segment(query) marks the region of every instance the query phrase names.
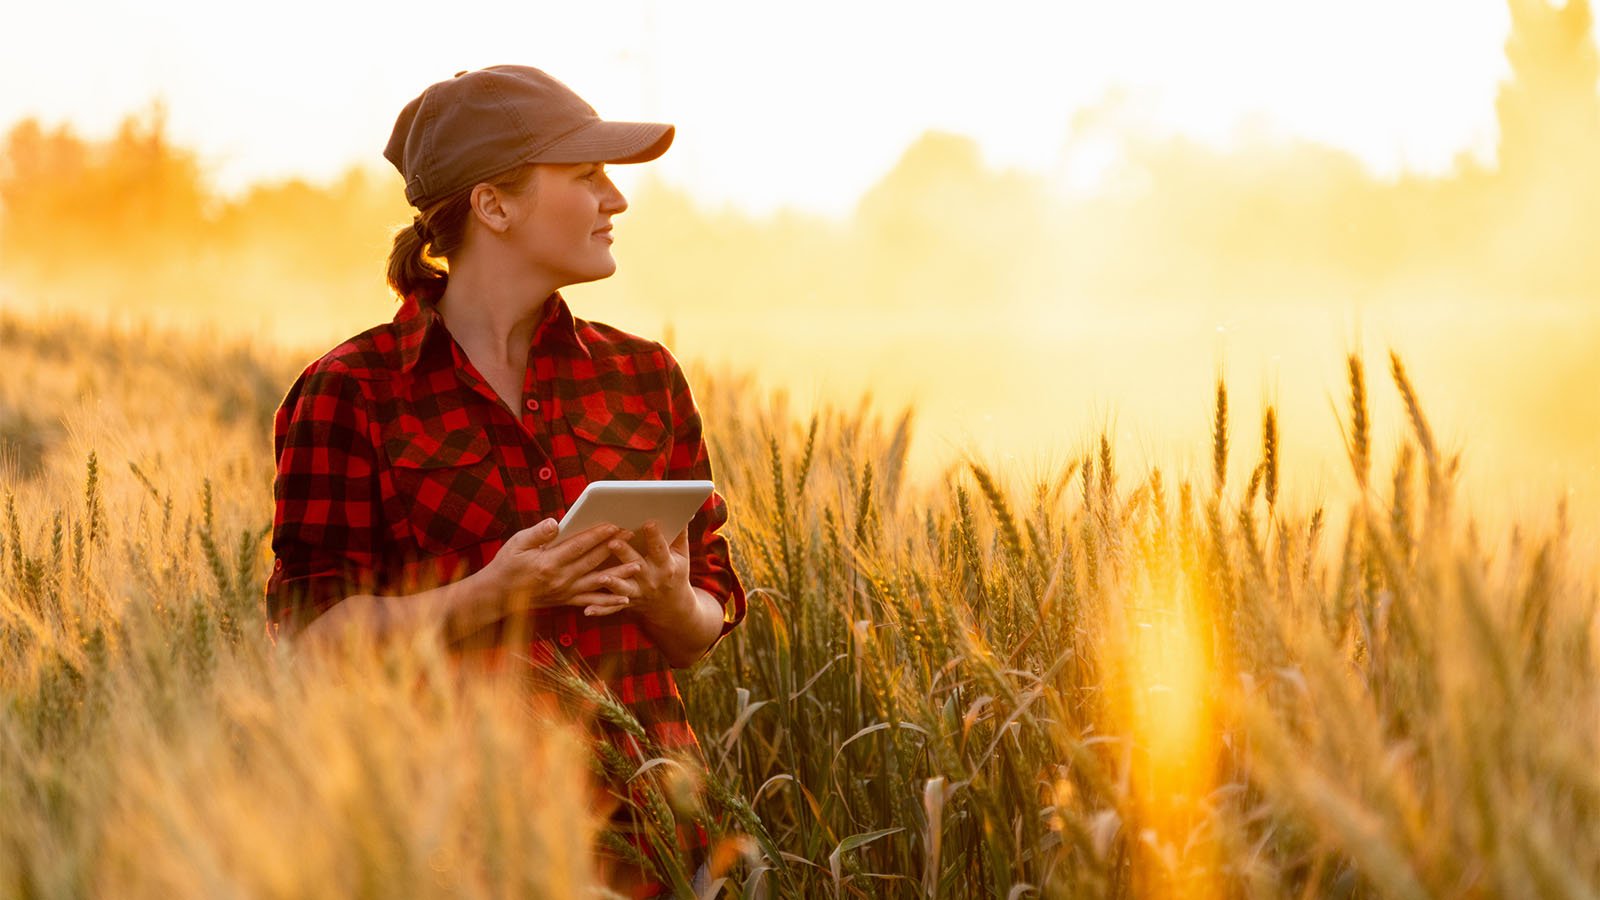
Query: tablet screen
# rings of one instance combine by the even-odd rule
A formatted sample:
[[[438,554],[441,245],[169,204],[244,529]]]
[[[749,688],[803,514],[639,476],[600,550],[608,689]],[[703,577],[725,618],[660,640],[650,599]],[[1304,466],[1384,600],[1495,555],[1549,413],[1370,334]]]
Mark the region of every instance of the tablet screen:
[[[638,533],[646,521],[654,519],[659,524],[663,538],[669,543],[684,529],[714,490],[714,483],[708,480],[653,480],[649,481],[603,481],[590,483],[560,522],[557,541],[598,524],[608,523],[636,533],[635,547],[643,546]]]

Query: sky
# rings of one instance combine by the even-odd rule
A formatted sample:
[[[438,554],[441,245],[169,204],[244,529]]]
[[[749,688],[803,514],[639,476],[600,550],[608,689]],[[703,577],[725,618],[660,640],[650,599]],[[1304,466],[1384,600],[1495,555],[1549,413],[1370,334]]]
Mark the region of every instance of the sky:
[[[197,152],[225,193],[272,178],[332,179],[353,163],[387,169],[381,154],[399,110],[425,87],[460,70],[510,62],[537,65],[564,80],[609,118],[677,124],[677,142],[659,161],[609,170],[630,197],[641,173],[656,173],[696,198],[691,210],[642,205],[624,222],[618,275],[573,294],[608,322],[669,339],[688,358],[728,364],[793,391],[798,403],[875,393],[881,408],[918,407],[917,464],[934,473],[965,443],[1017,458],[1079,450],[1067,443],[1109,427],[1126,445],[1206,470],[1212,377],[1225,371],[1246,420],[1265,402],[1278,403],[1285,463],[1307,472],[1314,457],[1342,473],[1342,445],[1326,409],[1343,391],[1345,350],[1363,348],[1376,381],[1391,346],[1414,365],[1443,435],[1456,430],[1480,457],[1483,482],[1539,490],[1582,469],[1587,510],[1600,510],[1600,474],[1581,428],[1580,386],[1593,383],[1593,304],[1553,304],[1544,319],[1529,295],[1461,306],[1462,288],[1483,289],[1565,226],[1509,227],[1480,241],[1406,251],[1412,267],[1335,272],[1329,259],[1389,259],[1400,230],[1465,197],[1409,195],[1411,219],[1386,206],[1294,220],[1327,255],[1270,259],[1288,245],[1257,195],[1241,207],[1230,187],[1268,191],[1290,211],[1311,209],[1361,179],[1290,178],[1327,169],[1320,154],[1171,154],[1161,203],[1186,211],[1171,229],[1120,230],[1115,217],[1025,235],[1030,213],[1008,187],[1037,180],[967,176],[945,203],[930,251],[919,234],[880,233],[853,208],[930,129],[973,139],[989,165],[1047,174],[1061,190],[1092,190],[1119,133],[1182,134],[1221,151],[1266,136],[1343,147],[1380,176],[1447,172],[1463,155],[1492,164],[1509,13],[1502,0],[1225,0],[1135,3],[822,0],[781,5],[723,0],[617,0],[607,5],[464,2],[441,14],[412,0],[377,5],[289,0],[249,5],[162,0],[0,4],[12,38],[0,60],[0,129],[29,115],[100,137],[159,97],[173,141]],[[310,285],[268,245],[264,256],[216,263],[222,288],[185,269],[175,315],[210,309],[260,333],[289,328],[306,342],[333,341],[392,314],[393,300],[377,279]],[[721,203],[759,216],[784,208],[838,217],[854,226],[716,218]],[[1121,295],[1157,288],[1173,299],[1125,309]],[[931,141],[919,152],[948,161],[962,141]],[[819,294],[855,327],[810,314]],[[100,307],[121,305],[92,279],[84,296]],[[889,199],[922,211],[903,178]],[[136,281],[137,301],[175,299]],[[1280,287],[1288,265],[1315,277]],[[49,309],[61,295],[41,291],[27,301]],[[1584,259],[1558,271],[1596,277]],[[1384,251],[1362,257],[1352,232]],[[316,232],[295,221],[281,230],[298,236]],[[1582,254],[1580,239],[1552,242]]]
[[[221,190],[231,193],[264,178],[330,179],[352,163],[386,167],[381,153],[399,109],[427,85],[460,70],[510,62],[539,66],[572,86],[607,119],[669,121],[678,126],[675,145],[653,170],[706,202],[764,215],[780,208],[843,216],[918,135],[933,128],[974,137],[991,165],[1047,172],[1063,190],[1093,190],[1110,148],[1086,139],[1073,118],[1117,89],[1148,128],[1224,147],[1244,133],[1302,138],[1347,148],[1378,173],[1445,172],[1460,153],[1493,159],[1495,87],[1508,71],[1502,50],[1510,18],[1503,3],[1480,0],[1213,0],[1207,2],[879,2],[828,0],[781,4],[727,0],[616,0],[611,4],[461,2],[442,18],[439,4],[278,0],[267,5],[165,0],[32,3],[4,0],[12,37],[0,59],[0,127],[29,116],[98,136],[160,97],[173,139],[198,151]],[[625,191],[640,171],[619,172]]]

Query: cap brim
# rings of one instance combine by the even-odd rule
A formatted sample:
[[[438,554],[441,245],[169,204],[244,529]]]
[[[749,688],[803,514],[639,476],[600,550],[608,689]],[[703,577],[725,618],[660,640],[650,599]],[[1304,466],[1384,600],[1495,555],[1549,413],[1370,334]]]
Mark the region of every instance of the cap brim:
[[[556,163],[606,162],[611,163],[637,163],[652,160],[662,155],[672,143],[675,132],[674,125],[659,123],[625,122],[598,120],[580,128],[543,149],[528,162]]]

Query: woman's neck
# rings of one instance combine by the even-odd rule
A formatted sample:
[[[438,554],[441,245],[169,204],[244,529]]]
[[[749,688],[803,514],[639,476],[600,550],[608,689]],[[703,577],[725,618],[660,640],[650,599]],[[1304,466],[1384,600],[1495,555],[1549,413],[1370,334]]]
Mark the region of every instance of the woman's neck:
[[[483,352],[496,365],[515,369],[524,366],[529,345],[555,290],[514,278],[483,278],[469,266],[462,266],[459,271],[453,266],[446,288],[437,303],[437,308],[452,336],[474,357]]]

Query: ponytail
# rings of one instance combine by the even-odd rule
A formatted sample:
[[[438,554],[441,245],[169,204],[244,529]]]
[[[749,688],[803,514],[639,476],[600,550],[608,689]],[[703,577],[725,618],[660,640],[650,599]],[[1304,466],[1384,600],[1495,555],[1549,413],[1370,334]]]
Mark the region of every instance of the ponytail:
[[[447,268],[441,266],[425,252],[425,244],[418,228],[408,224],[395,232],[387,268],[387,280],[392,289],[402,298],[427,287],[434,296],[444,288],[448,278]],[[425,221],[419,217],[418,223]]]

